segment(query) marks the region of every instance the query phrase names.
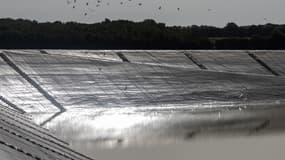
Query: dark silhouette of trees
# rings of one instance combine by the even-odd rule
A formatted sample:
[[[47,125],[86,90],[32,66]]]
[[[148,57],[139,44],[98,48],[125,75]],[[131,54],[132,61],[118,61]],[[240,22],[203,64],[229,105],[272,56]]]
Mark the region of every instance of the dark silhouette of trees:
[[[74,22],[63,23],[58,21],[52,22],[41,23],[34,21],[19,19],[15,20],[11,19],[0,19],[0,48],[26,49],[24,48],[37,49],[43,48],[52,49],[285,49],[285,25],[268,24],[264,25],[239,26],[234,23],[228,23],[225,27],[221,28],[210,26],[199,26],[195,25],[191,26],[167,26],[163,23],[158,23],[153,20],[149,19],[139,22],[134,22],[126,20],[120,20],[114,21],[107,19],[101,23],[85,24]]]

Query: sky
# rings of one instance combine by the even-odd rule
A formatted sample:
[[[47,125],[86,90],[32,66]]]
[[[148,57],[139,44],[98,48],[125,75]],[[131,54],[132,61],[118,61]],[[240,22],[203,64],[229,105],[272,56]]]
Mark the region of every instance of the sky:
[[[67,3],[68,0],[0,0],[0,18],[20,18],[36,20],[41,22],[52,21],[64,21],[62,22],[73,21],[87,23],[93,23],[103,21],[106,17],[112,20],[125,19],[136,21],[141,21],[145,19],[151,19],[171,25],[181,25],[185,26],[190,25],[203,25],[224,26],[229,22],[234,22],[240,25],[261,24],[270,23],[285,24],[285,0],[130,0],[101,0],[101,7],[96,7],[97,0],[77,0],[74,9],[73,6],[73,0],[69,0],[72,4]],[[141,6],[137,5],[142,2]],[[123,1],[123,5],[119,4]],[[161,10],[158,9],[161,5]],[[88,7],[86,4],[88,1]]]

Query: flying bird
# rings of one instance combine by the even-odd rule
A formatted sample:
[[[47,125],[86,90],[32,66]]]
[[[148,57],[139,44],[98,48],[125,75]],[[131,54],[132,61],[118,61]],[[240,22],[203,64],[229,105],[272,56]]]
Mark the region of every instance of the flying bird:
[[[94,8],[90,7],[93,5],[91,5],[91,1],[90,0],[86,0],[85,2],[85,6],[89,6],[85,8],[86,10],[87,11],[83,12],[84,16],[87,16],[89,12],[93,12],[95,11]],[[111,2],[109,1],[105,2],[107,1],[99,0],[94,0],[95,4],[94,7],[100,7],[103,2],[104,2],[106,6],[110,6],[111,4]],[[73,4],[72,7],[74,9],[79,6],[76,6],[77,0],[66,0],[67,4],[70,5],[68,4]],[[134,0],[121,0],[120,2],[119,0],[119,5],[124,5],[124,3],[127,4],[127,2],[134,2]],[[160,10],[164,9],[163,8],[163,5],[159,5],[157,9]],[[141,7],[142,5],[143,7],[143,2],[138,2],[137,5]],[[176,8],[177,11],[181,11],[181,8],[179,7]],[[213,10],[209,8],[209,9],[206,10],[211,11]],[[264,18],[264,20],[268,20],[266,19]]]

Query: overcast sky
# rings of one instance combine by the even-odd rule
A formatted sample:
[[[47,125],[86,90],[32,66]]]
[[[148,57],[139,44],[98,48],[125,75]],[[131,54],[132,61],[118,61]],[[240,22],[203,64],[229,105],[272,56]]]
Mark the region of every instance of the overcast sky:
[[[89,0],[89,6],[85,6],[88,0],[78,0],[75,7],[77,8],[73,9],[73,4],[67,4],[67,0],[0,0],[0,17],[3,18],[9,17],[14,18],[21,18],[32,19],[40,21],[54,21],[58,20],[65,21],[74,21],[91,23],[101,21],[107,18],[114,20],[119,19],[126,19],[138,21],[149,18],[151,18],[169,25],[182,25],[203,24],[208,25],[223,26],[228,22],[235,22],[240,25],[274,23],[285,23],[285,0],[130,0],[102,0],[101,7],[96,7],[96,0]],[[142,7],[137,4],[142,2]],[[162,6],[161,10],[158,10],[159,6]],[[124,1],[123,5],[119,4]],[[180,11],[176,10],[181,7]],[[111,3],[108,7],[107,3]],[[83,15],[87,12],[87,16]]]

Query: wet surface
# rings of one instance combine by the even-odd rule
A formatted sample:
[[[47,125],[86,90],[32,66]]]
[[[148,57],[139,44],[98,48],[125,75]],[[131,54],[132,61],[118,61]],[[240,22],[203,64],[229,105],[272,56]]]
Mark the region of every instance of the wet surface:
[[[285,52],[281,51],[274,51],[276,52],[270,51],[264,51],[260,52],[256,52],[257,57],[258,57],[271,67],[271,68],[281,76],[285,76],[285,61],[283,57],[285,53]],[[253,53],[255,53],[254,51]]]
[[[189,141],[202,137],[236,135],[249,136],[273,133],[282,133],[285,127],[283,123],[285,112],[284,104],[285,100],[285,77],[273,75],[247,54],[253,53],[279,74],[283,75],[282,63],[285,58],[282,50],[274,54],[272,50],[267,52],[239,51],[76,51],[48,50],[44,52],[24,50],[16,50],[3,52],[13,63],[46,92],[50,95],[52,99],[47,99],[45,95],[4,61],[0,59],[1,70],[0,75],[1,95],[31,115],[35,122],[50,130],[58,136],[67,141],[77,150],[85,148],[87,154],[97,147],[105,148],[139,146],[158,144],[168,144]],[[200,63],[208,69],[201,69],[184,54],[190,54]],[[51,101],[56,101],[66,109],[61,112]],[[130,62],[124,62],[117,53],[122,54]],[[277,59],[273,63],[272,59]]]
[[[249,51],[230,51],[232,52],[224,51],[192,51],[188,53],[190,54],[197,58],[198,61],[203,64],[210,70],[221,72],[233,72],[243,74],[241,73],[250,74],[251,74],[271,75],[271,73],[267,71],[264,67],[257,63],[256,63],[254,59],[248,55]]]
[[[9,106],[1,105],[0,120],[0,159],[11,160],[68,160],[92,160],[70,149],[67,143],[63,141],[51,134],[48,130],[44,129],[32,122],[30,118],[15,110],[9,108]]]

